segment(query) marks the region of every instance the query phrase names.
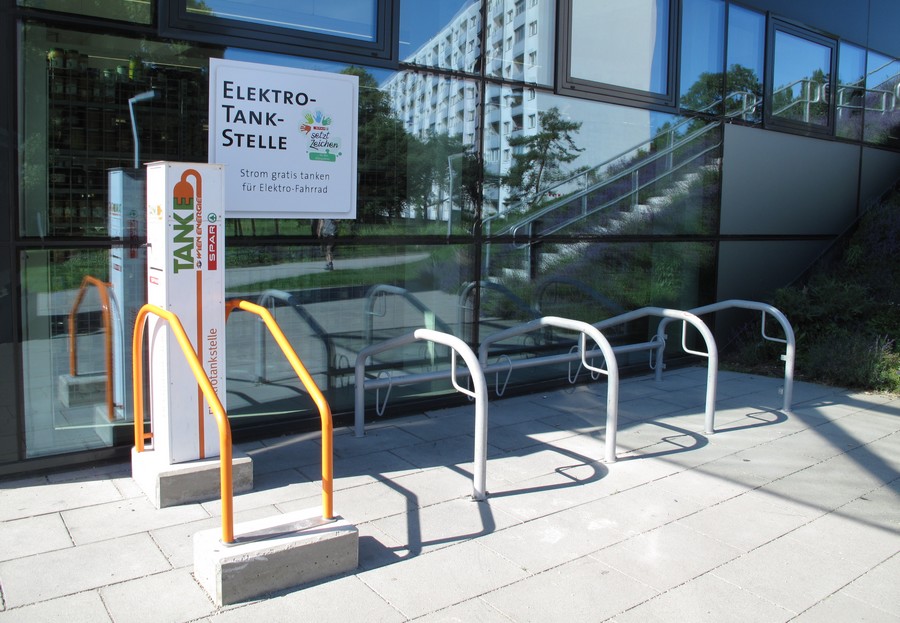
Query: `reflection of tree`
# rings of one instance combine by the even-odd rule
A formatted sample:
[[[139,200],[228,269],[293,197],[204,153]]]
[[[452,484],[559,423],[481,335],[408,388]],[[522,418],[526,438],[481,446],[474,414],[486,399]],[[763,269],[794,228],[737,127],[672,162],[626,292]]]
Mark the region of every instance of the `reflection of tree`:
[[[550,183],[563,178],[565,174],[561,165],[573,162],[584,149],[576,146],[572,135],[580,130],[581,123],[562,119],[558,107],[553,107],[538,114],[538,131],[532,134],[513,137],[507,142],[513,151],[514,162],[501,182],[510,189],[510,200],[531,203],[540,191]]]
[[[410,201],[419,215],[423,216],[426,207],[440,201],[444,198],[449,198],[454,207],[472,212],[480,196],[477,185],[479,163],[477,156],[471,148],[464,145],[461,137],[444,134],[429,134],[425,141],[415,141],[410,143],[409,164],[410,176],[414,178],[410,185]]]
[[[813,71],[811,76],[798,79],[790,84],[776,86],[773,90],[772,101],[772,114],[782,118],[811,123],[824,124],[828,117],[828,103],[824,93],[825,85],[829,84],[829,79],[822,69],[818,68]]]
[[[725,81],[723,86],[723,74],[719,72],[706,72],[702,73],[681,99],[681,106],[687,109],[700,111],[714,108],[714,105],[725,99],[726,113],[734,113],[744,109],[749,109],[761,97],[762,85],[754,69],[737,64],[733,64],[725,75]]]
[[[407,165],[409,152],[416,154],[420,149],[415,139],[406,132],[401,121],[393,115],[390,105],[389,94],[380,90],[374,77],[364,69],[356,66],[349,66],[340,73],[359,76],[358,171],[358,218],[360,222],[383,222],[401,216],[409,194],[407,190],[410,179]]]

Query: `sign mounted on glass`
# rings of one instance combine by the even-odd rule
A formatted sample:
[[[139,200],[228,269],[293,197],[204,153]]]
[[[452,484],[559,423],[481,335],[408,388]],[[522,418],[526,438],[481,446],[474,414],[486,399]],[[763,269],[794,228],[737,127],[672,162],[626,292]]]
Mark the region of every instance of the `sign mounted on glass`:
[[[230,218],[315,218],[354,219],[356,215],[357,174],[358,78],[354,76],[210,58],[209,131],[209,162],[225,165],[225,215]]]

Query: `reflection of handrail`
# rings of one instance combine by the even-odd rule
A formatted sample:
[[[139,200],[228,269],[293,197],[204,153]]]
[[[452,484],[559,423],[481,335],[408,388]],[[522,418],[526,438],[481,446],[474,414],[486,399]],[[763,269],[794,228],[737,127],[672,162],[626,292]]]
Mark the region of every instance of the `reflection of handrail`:
[[[279,290],[270,289],[263,292],[258,299],[258,305],[268,308],[271,301],[281,301],[291,308],[310,328],[323,345],[326,357],[326,388],[330,390],[333,386],[336,362],[335,347],[327,331],[322,326],[303,306],[294,294]],[[266,381],[265,364],[265,340],[260,338],[259,342],[262,350],[261,365],[257,373],[257,381]]]
[[[740,308],[759,311],[762,313],[762,324],[761,331],[762,337],[766,340],[785,344],[785,354],[781,357],[785,364],[783,396],[783,410],[786,412],[790,411],[792,405],[794,368],[796,353],[796,345],[795,334],[789,321],[781,311],[770,305],[759,302],[732,299],[692,309],[690,313],[698,316],[732,308]],[[784,339],[772,337],[765,333],[765,320],[767,314],[772,316],[780,324],[785,335]],[[657,378],[661,373],[661,365],[657,370]],[[664,324],[660,323],[660,331],[664,331]]]
[[[464,338],[471,337],[466,335],[465,328],[467,322],[466,313],[474,310],[474,306],[469,306],[468,301],[476,286],[486,290],[492,290],[498,292],[511,302],[523,314],[530,319],[540,318],[540,313],[527,302],[502,284],[493,281],[483,280],[469,282],[462,289],[458,297],[457,318],[460,333]],[[474,323],[477,319],[471,318],[469,322]]]
[[[235,308],[256,314],[263,320],[290,363],[295,372],[319,410],[322,428],[322,448],[321,452],[322,468],[322,511],[323,519],[333,519],[333,430],[331,410],[326,400],[269,311],[265,308],[247,301],[237,300],[231,300],[226,305],[225,313],[226,319]]]
[[[83,280],[69,315],[68,326],[70,339],[69,360],[70,373],[72,377],[78,376],[77,353],[76,316],[79,307],[85,295],[87,286],[92,285],[97,287],[101,302],[103,327],[105,336],[104,341],[106,376],[106,386],[105,397],[108,420],[112,422],[115,418],[113,394],[113,346],[111,314],[110,309],[109,290],[110,284],[103,282],[92,276],[85,276]]]
[[[652,155],[637,162],[595,184],[586,187],[569,195],[564,199],[543,208],[508,227],[502,233],[517,236],[519,229],[527,225],[531,225],[540,218],[578,200],[585,201],[588,196],[622,179],[630,177],[635,172],[658,160],[668,158],[681,147],[720,127],[722,122],[713,122],[681,138],[673,144],[657,151]],[[545,234],[553,233],[564,227],[604,209],[658,181],[673,174],[685,166],[707,154],[719,145],[715,145],[693,156],[677,167],[669,167],[651,180],[643,183],[636,188],[631,188],[600,206],[589,209],[584,205],[581,213],[555,226]]]
[[[363,349],[358,353],[355,366],[355,437],[362,437],[365,433],[364,423],[365,407],[364,390],[376,387],[411,384],[440,376],[449,375],[456,390],[475,399],[475,431],[473,481],[473,499],[484,500],[486,496],[487,407],[487,390],[485,380],[478,360],[468,345],[460,339],[452,335],[428,329],[418,329],[411,333],[374,344]],[[368,358],[380,352],[412,343],[421,340],[443,344],[451,349],[450,371],[438,373],[404,375],[395,378],[365,380],[365,363]],[[467,374],[472,378],[474,392],[462,387],[457,383],[456,355],[457,351],[463,359],[468,369]]]
[[[616,461],[616,437],[617,431],[619,378],[618,365],[612,346],[599,330],[587,323],[570,319],[549,316],[536,319],[487,336],[482,342],[479,348],[479,361],[486,372],[524,367],[533,367],[540,364],[556,363],[561,359],[556,356],[546,356],[524,360],[508,361],[504,364],[486,365],[491,344],[513,337],[548,327],[555,327],[579,333],[579,346],[576,356],[584,367],[594,373],[606,375],[608,379],[607,393],[605,462],[611,463]],[[588,362],[590,358],[587,344],[587,337],[591,338],[602,352],[606,365],[606,369],[599,368]]]
[[[434,318],[435,327],[446,333],[452,334],[452,329],[429,308],[410,292],[404,288],[387,284],[376,284],[369,289],[366,295],[364,311],[365,323],[365,344],[371,344],[373,335],[373,319],[376,314],[374,310],[376,299],[379,295],[383,297],[388,294],[400,296],[426,317],[429,315]]]
[[[133,335],[133,383],[135,452],[143,452],[145,439],[152,437],[152,433],[148,434],[144,432],[143,393],[143,354],[142,349],[145,320],[148,315],[153,314],[167,321],[181,349],[216,420],[219,434],[220,466],[220,489],[222,509],[222,542],[226,544],[234,543],[233,508],[232,456],[232,444],[231,431],[226,412],[209,380],[181,323],[175,314],[151,304],[145,304],[137,313]]]

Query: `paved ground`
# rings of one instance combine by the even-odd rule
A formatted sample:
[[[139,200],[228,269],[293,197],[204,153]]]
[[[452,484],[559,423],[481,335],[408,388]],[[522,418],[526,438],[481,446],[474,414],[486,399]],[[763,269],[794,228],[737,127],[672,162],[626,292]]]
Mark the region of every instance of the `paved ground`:
[[[582,387],[491,402],[487,503],[471,502],[472,406],[373,423],[362,440],[343,430],[335,437],[336,511],[360,529],[360,564],[356,573],[219,610],[192,577],[191,534],[220,525],[218,502],[155,510],[131,481],[127,464],[0,482],[0,621],[132,622],[331,621],[614,621],[618,623],[657,621],[900,621],[900,399],[798,383],[794,410],[781,413],[780,380],[721,372],[715,436],[702,435],[705,369],[668,371],[662,382],[634,378],[622,383],[618,462],[602,464],[604,385]],[[237,522],[319,505],[316,435],[277,438],[241,447],[254,457],[255,491],[236,497]]]

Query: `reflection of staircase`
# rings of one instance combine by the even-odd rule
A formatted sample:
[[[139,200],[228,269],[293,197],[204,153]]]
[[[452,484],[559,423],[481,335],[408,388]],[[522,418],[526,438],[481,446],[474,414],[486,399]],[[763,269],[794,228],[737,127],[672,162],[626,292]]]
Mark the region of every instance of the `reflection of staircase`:
[[[720,122],[705,123],[690,119],[679,123],[603,163],[543,189],[531,204],[544,204],[501,229],[498,233],[524,239],[521,245],[526,246],[591,217],[598,223],[591,229],[599,233],[612,232],[626,220],[644,217],[667,202],[667,195],[682,188],[696,178],[696,171],[711,157],[715,158],[721,143]],[[510,212],[524,209],[523,204],[511,208]],[[645,199],[652,188],[656,196]]]

